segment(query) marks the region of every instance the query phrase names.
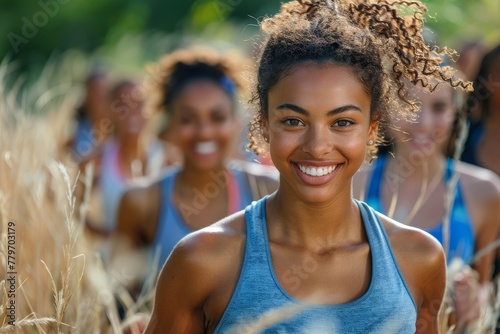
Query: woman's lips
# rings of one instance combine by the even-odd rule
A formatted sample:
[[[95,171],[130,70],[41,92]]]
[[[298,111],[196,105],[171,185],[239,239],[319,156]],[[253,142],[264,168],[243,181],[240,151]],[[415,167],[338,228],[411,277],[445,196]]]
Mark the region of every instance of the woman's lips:
[[[302,163],[292,163],[293,167],[301,181],[309,185],[321,185],[326,183],[330,181],[336,174],[336,173],[343,164],[333,163]]]

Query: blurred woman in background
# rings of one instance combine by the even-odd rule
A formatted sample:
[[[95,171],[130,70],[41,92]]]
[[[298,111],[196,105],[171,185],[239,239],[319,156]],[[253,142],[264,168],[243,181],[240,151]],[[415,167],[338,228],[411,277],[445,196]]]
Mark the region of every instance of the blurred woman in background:
[[[81,165],[82,170],[90,163],[94,163],[93,184],[92,191],[89,201],[89,209],[86,221],[87,230],[95,240],[103,241],[105,245],[97,245],[98,249],[102,250],[105,258],[107,257],[106,247],[109,238],[116,229],[118,205],[125,190],[133,181],[146,176],[158,176],[160,172],[166,163],[163,147],[153,133],[147,132],[145,125],[146,121],[143,112],[143,102],[138,92],[138,88],[134,82],[129,80],[123,80],[114,86],[109,95],[108,105],[110,109],[109,128],[114,134],[95,150]]]
[[[462,156],[462,160],[469,163],[489,169],[500,176],[500,156],[498,153],[498,143],[500,143],[500,44],[482,58],[478,74],[474,81],[474,91],[468,95],[466,106],[467,115],[471,118],[471,125],[468,138]]]
[[[449,265],[455,257],[466,263],[471,263],[478,274],[478,283],[474,273],[467,269],[455,276],[454,298],[456,314],[460,327],[479,318],[488,296],[488,283],[491,278],[493,255],[492,251],[476,260],[473,255],[494,241],[500,222],[500,182],[497,176],[487,170],[455,160],[459,154],[458,147],[465,119],[463,112],[459,111],[458,94],[449,86],[439,85],[432,94],[417,88],[410,89],[410,94],[421,104],[421,111],[417,122],[398,121],[388,134],[393,144],[393,154],[383,154],[369,167],[358,173],[354,188],[355,195],[379,211],[406,224],[426,230],[442,243],[446,253]]]
[[[191,232],[206,226],[228,215],[243,209],[253,201],[274,191],[277,187],[277,176],[273,168],[263,166],[238,160],[229,161],[228,158],[239,137],[240,124],[236,110],[238,90],[244,87],[240,74],[241,62],[231,54],[219,54],[215,51],[202,49],[180,50],[162,59],[157,66],[161,77],[152,103],[159,109],[166,113],[168,120],[167,132],[172,143],[179,147],[183,154],[184,161],[182,167],[172,169],[160,180],[146,186],[136,187],[125,194],[120,206],[118,231],[132,248],[151,247],[159,253],[159,265],[163,264],[178,241]]]
[[[85,95],[82,104],[76,109],[76,127],[74,135],[68,145],[71,151],[73,158],[79,163],[89,155],[107,137],[113,134],[106,129],[106,121],[102,122],[108,115],[109,109],[107,105],[108,80],[107,75],[103,72],[93,72],[87,78],[85,82]]]

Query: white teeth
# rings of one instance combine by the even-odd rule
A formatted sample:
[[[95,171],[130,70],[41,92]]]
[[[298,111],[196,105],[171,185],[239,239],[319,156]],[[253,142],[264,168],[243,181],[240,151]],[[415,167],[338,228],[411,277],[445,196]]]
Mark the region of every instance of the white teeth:
[[[308,175],[315,176],[321,176],[326,175],[331,173],[335,170],[336,166],[337,165],[325,167],[307,167],[302,165],[298,165],[300,170],[304,173]]]
[[[197,143],[195,147],[195,151],[200,154],[209,154],[213,153],[217,151],[218,147],[217,143],[214,141],[210,141],[206,142],[203,142]]]

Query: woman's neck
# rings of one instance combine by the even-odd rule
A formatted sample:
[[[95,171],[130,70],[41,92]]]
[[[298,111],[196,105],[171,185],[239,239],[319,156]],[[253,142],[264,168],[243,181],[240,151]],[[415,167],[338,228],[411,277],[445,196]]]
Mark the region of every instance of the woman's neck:
[[[124,158],[129,158],[136,159],[142,156],[146,150],[147,144],[147,140],[143,137],[139,135],[129,135],[125,136],[117,136],[117,140],[119,148],[120,156]]]
[[[127,177],[133,177],[143,176],[145,173],[145,165],[147,162],[147,149],[148,141],[138,135],[136,136],[129,136],[117,137],[118,153],[118,159],[122,169]]]
[[[227,188],[230,178],[230,174],[226,167],[222,164],[216,168],[209,170],[200,170],[187,165],[183,167],[179,174],[177,182],[179,187],[183,189],[185,193],[190,193],[194,194],[194,190],[196,189],[200,191],[204,189],[206,185],[212,184],[219,188]]]
[[[358,205],[352,200],[350,182],[329,202],[320,204],[306,203],[300,199],[282,183],[279,190],[268,199],[267,206],[268,227],[272,235],[281,242],[308,248],[320,252],[327,248],[337,247],[353,241],[359,241],[364,235],[364,230],[361,226],[361,222]]]

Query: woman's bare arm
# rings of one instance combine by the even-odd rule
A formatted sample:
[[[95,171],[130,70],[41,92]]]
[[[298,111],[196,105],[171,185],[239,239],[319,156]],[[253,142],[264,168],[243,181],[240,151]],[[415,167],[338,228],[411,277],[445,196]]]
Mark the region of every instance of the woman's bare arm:
[[[182,239],[174,249],[163,268],[158,280],[155,301],[152,316],[145,333],[201,333],[212,332],[217,325],[232,295],[238,279],[244,252],[245,241],[244,214],[240,212],[227,218],[220,222],[193,233]]]

